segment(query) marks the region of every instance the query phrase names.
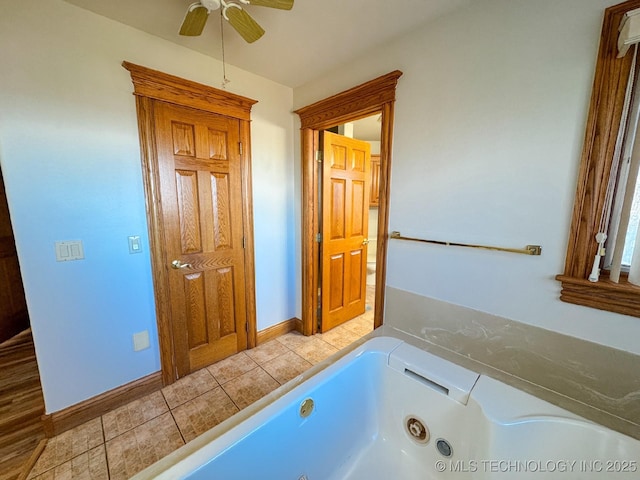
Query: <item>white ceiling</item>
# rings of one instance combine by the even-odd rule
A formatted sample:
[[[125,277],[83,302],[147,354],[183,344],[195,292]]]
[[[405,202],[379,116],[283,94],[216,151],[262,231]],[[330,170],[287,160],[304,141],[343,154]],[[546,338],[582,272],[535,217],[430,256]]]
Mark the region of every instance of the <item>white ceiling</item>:
[[[224,29],[226,62],[284,85],[297,87],[355,58],[364,52],[416,28],[451,10],[468,4],[473,0],[295,0],[294,9],[287,11],[248,5],[247,10],[266,31],[265,35],[255,43],[247,44],[227,23]],[[202,37],[180,37],[178,31],[187,8],[194,0],[65,0],[70,3],[221,60],[220,19],[215,13],[210,16]]]

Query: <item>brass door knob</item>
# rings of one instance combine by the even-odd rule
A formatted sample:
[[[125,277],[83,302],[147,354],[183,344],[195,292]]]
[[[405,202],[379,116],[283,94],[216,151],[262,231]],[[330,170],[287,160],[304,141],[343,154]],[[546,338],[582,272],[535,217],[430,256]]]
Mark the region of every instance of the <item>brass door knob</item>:
[[[171,264],[172,268],[176,269],[180,269],[189,268],[192,266],[190,263],[184,263],[184,264],[179,260],[174,260]]]

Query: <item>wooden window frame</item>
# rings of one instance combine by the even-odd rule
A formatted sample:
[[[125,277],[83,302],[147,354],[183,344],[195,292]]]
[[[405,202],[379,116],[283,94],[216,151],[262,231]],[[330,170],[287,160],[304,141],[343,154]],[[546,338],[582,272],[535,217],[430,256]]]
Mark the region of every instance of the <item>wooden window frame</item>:
[[[588,279],[598,247],[595,239],[603,209],[620,130],[626,90],[631,70],[633,56],[630,52],[622,58],[617,58],[619,26],[625,13],[640,7],[640,0],[630,0],[605,10],[592,94],[580,167],[564,272],[556,277],[562,284],[561,300],[570,303],[640,317],[640,287],[628,283],[626,275],[621,275],[620,283],[610,282],[607,271],[602,271],[599,282],[590,282]]]

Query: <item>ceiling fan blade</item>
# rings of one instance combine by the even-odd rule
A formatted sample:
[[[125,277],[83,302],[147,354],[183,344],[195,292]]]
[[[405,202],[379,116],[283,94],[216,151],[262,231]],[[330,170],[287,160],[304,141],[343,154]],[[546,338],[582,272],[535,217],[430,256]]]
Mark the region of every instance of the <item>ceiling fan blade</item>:
[[[229,22],[233,27],[248,43],[252,43],[259,39],[265,32],[262,28],[244,9],[235,7],[225,9],[225,16]]]
[[[180,28],[179,34],[185,36],[199,36],[202,32],[209,16],[209,10],[199,2],[197,2],[190,5]]]
[[[291,10],[294,4],[294,0],[249,0],[249,4],[252,5],[261,6],[279,9],[287,10]]]

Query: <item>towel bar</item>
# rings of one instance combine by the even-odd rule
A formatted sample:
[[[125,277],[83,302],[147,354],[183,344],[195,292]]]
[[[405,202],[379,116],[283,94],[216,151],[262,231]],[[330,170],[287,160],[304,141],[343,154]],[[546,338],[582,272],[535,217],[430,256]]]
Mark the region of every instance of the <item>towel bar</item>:
[[[523,249],[506,248],[502,247],[478,245],[444,241],[420,239],[416,238],[402,236],[399,231],[393,231],[390,235],[390,239],[395,239],[420,242],[440,245],[466,247],[483,249],[500,251],[537,256],[541,255],[542,247],[538,245],[528,245]]]

